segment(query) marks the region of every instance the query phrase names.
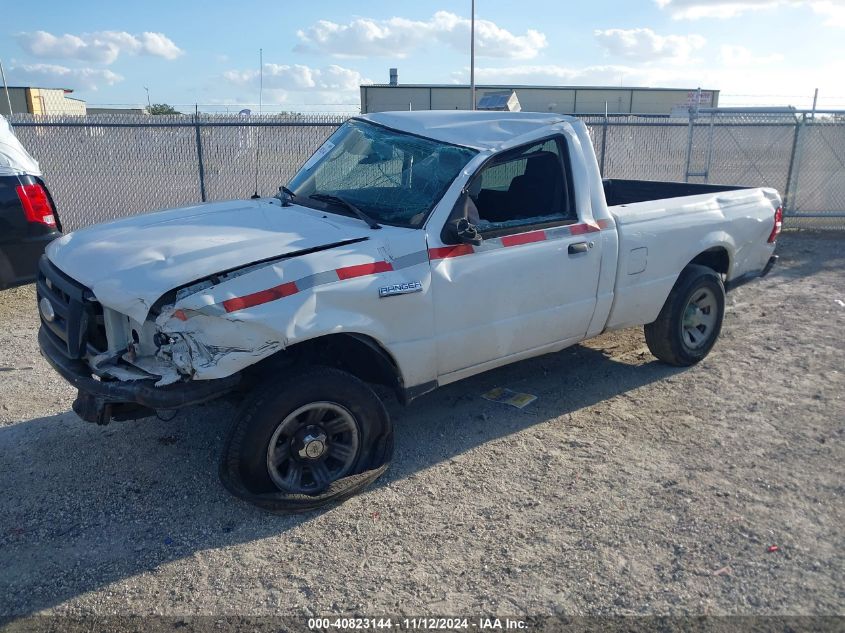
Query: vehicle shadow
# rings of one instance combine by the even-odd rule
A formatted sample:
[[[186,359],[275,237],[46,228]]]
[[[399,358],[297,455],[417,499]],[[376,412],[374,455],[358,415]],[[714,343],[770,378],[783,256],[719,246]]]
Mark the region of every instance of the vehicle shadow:
[[[843,246],[845,242],[845,232],[839,231],[818,231],[803,230],[799,231],[788,231],[779,236],[776,252],[781,259],[771,272],[771,278],[782,278],[786,280],[808,277],[825,270],[841,270],[845,262],[845,250]]]
[[[325,512],[345,512],[344,506],[302,515],[271,515],[230,496],[217,479],[218,461],[235,407],[233,402],[219,402],[191,408],[170,422],[154,418],[99,427],[82,422],[71,412],[24,421],[0,429],[0,616],[20,617],[51,607],[124,578],[153,571],[157,566],[209,550],[281,535],[317,519]],[[670,376],[681,370],[650,360],[641,347],[611,358],[608,352],[577,345],[559,353],[525,361],[444,387],[402,409],[394,400],[387,403],[396,425],[396,447],[393,466],[375,487],[383,487],[481,445],[535,425],[566,423],[565,415]],[[537,395],[538,400],[522,410],[483,400],[480,395],[497,385]]]

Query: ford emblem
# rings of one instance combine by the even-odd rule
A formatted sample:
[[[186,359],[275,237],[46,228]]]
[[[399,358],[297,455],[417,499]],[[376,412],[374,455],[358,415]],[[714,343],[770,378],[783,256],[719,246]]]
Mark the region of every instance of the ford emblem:
[[[50,301],[45,297],[40,300],[39,305],[40,312],[46,322],[53,322],[55,318],[55,312],[53,307]]]

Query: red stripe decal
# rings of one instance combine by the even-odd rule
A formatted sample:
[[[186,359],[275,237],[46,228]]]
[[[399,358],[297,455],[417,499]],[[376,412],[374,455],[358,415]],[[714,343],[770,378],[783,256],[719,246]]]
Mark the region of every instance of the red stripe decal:
[[[579,235],[592,232],[599,232],[601,229],[597,226],[584,223],[580,224],[575,224],[570,227],[570,231],[572,235]]]
[[[223,302],[223,306],[227,312],[231,312],[252,307],[276,300],[297,293],[298,289],[295,282],[288,282],[272,288],[241,297],[232,298]]]
[[[295,294],[299,291],[295,281],[292,281],[244,296],[225,300],[222,304],[227,313],[256,306]],[[335,271],[339,280],[344,280],[394,270],[392,264],[386,261],[379,261],[370,263],[339,268]],[[428,249],[428,255],[431,261],[469,255],[475,252],[474,248],[466,243],[454,246],[450,246]],[[539,230],[500,238],[502,246],[507,247],[545,241],[547,237],[545,231]],[[611,219],[601,219],[595,225],[583,223],[571,225],[569,229],[571,236],[600,231],[613,225]],[[178,319],[184,315],[177,315]]]
[[[436,248],[430,248],[428,252],[430,260],[436,260],[457,257],[474,253],[472,245],[462,244],[461,245]]]
[[[384,261],[378,261],[372,263],[357,265],[336,269],[339,280],[343,280],[368,275],[384,272],[392,271],[393,267],[391,263]]]
[[[545,231],[541,230],[501,237],[502,246],[507,247],[543,241],[546,241],[546,236]]]

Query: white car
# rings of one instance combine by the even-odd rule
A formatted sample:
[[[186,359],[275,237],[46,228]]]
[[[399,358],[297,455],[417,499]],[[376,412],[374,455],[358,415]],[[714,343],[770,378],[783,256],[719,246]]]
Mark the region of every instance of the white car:
[[[601,179],[586,125],[574,118],[549,113],[431,112],[376,113],[353,118],[337,130],[274,198],[211,203],[148,214],[76,231],[53,242],[42,260],[38,286],[41,351],[59,373],[80,390],[73,408],[83,419],[103,424],[205,401],[245,386],[252,391],[233,427],[221,472],[229,489],[266,507],[297,510],[340,499],[383,472],[392,454],[392,426],[384,407],[368,383],[388,384],[404,403],[441,386],[498,366],[562,349],[608,330],[644,325],[648,346],[659,360],[689,366],[707,356],[721,331],[726,289],[769,271],[781,222],[781,199],[773,189]]]

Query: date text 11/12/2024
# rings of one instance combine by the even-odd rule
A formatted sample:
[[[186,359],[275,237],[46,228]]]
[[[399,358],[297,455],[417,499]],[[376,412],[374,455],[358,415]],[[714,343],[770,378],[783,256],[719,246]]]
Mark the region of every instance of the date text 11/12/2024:
[[[523,630],[527,628],[527,623],[521,619],[478,617],[480,618],[440,618],[436,617],[398,618],[381,617],[373,618],[359,617],[361,618],[309,618],[308,623],[308,629],[314,631],[386,629],[415,630]]]

